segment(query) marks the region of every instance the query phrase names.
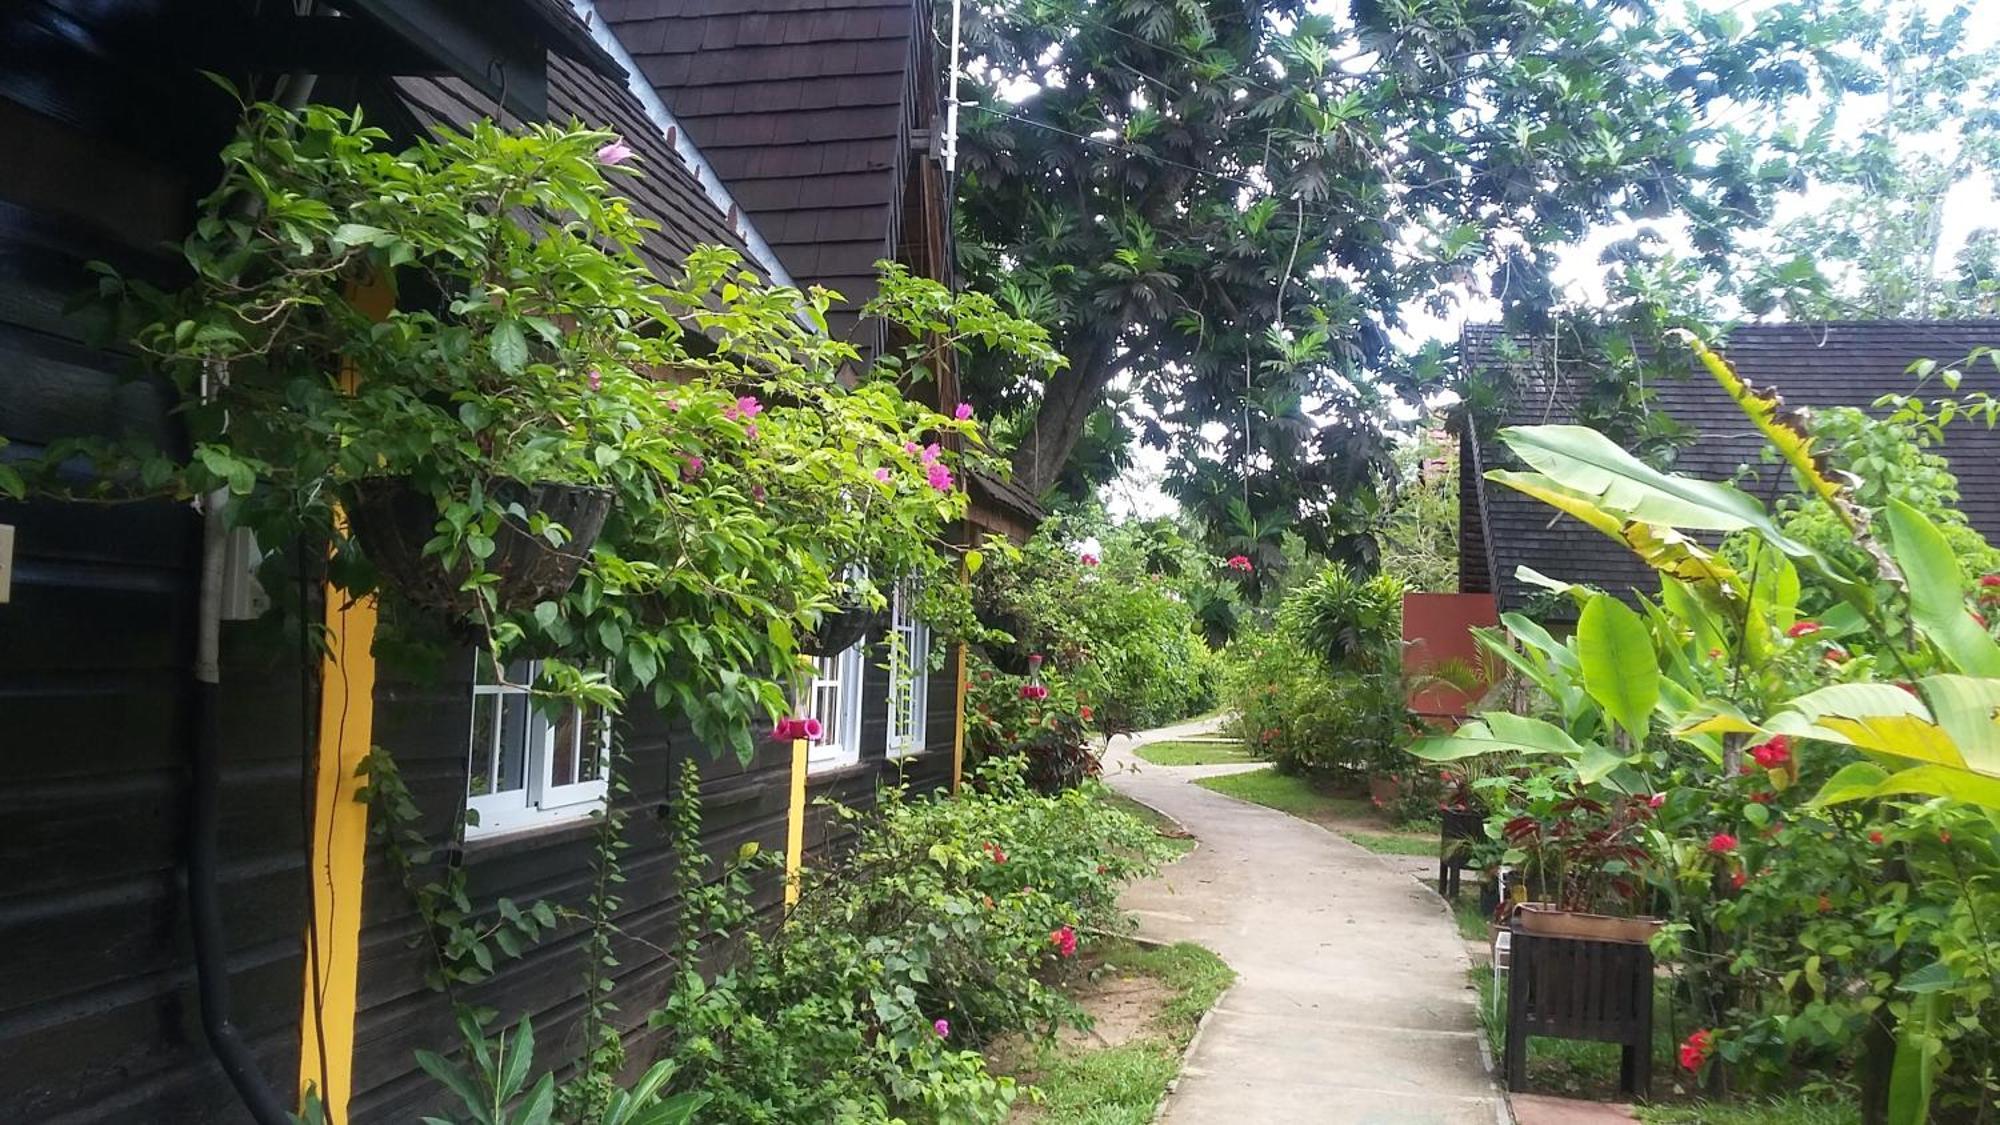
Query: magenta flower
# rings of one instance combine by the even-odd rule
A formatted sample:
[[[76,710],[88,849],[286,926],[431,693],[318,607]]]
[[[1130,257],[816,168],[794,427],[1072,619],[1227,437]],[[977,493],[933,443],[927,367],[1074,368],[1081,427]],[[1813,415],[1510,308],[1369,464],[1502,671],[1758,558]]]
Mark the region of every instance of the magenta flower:
[[[765,502],[767,498],[767,490],[760,484],[754,484],[751,489],[751,494],[754,501],[760,504]]]
[[[904,452],[912,456],[918,455],[920,451],[920,447],[913,441],[906,441],[903,446]]]
[[[595,156],[598,163],[607,166],[615,166],[623,163],[635,155],[635,151],[621,139],[616,139],[598,149]]]
[[[1094,567],[1100,565],[1100,560],[1095,554],[1085,553],[1080,556],[1080,563],[1087,567]]]
[[[948,1038],[950,1034],[950,1023],[946,1020],[941,1018],[934,1021],[933,1026],[934,1033],[940,1038]]]
[[[1225,563],[1230,569],[1242,572],[1248,572],[1252,570],[1252,562],[1245,556],[1240,554],[1230,557]]]
[[[893,475],[892,471],[886,467],[879,467],[874,470],[874,478],[880,482],[887,483],[892,479]]]
[[[763,407],[755,396],[742,396],[724,409],[723,414],[728,420],[739,421],[754,418],[763,411]]]
[[[776,742],[789,742],[805,737],[805,721],[797,717],[786,717],[775,721],[770,739]]]
[[[806,717],[803,721],[802,733],[805,738],[812,741],[817,741],[821,739],[824,733],[824,727],[819,719],[812,717]]]
[[[700,477],[705,470],[705,460],[697,455],[690,455],[685,459],[681,473],[682,479],[686,481],[692,481]]]
[[[935,490],[942,492],[948,492],[954,487],[954,481],[953,476],[947,467],[940,463],[931,463],[927,470],[927,483]]]
[[[746,438],[753,441],[757,439],[759,435],[758,427],[754,423],[746,426]]]
[[[587,374],[587,381],[589,388],[592,392],[598,392],[601,388],[602,377],[599,369],[592,367]]]
[[[921,455],[922,464],[933,465],[938,464],[941,454],[940,446],[936,443],[931,443],[923,448]]]
[[[1049,933],[1049,939],[1059,956],[1066,959],[1075,955],[1077,948],[1077,938],[1073,927],[1065,925]]]
[[[961,421],[966,421],[971,419],[974,412],[970,403],[962,402],[956,406],[954,413],[954,419]]]

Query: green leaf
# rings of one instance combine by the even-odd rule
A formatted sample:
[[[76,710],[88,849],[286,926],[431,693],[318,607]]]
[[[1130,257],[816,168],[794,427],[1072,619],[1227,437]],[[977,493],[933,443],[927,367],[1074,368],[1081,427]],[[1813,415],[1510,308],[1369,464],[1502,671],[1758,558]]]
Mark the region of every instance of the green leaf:
[[[1659,668],[1643,618],[1612,595],[1599,594],[1586,605],[1577,624],[1577,646],[1585,690],[1630,735],[1634,746],[1644,743],[1648,733],[1651,714],[1659,698]]]
[[[555,1102],[554,1075],[545,1073],[510,1119],[511,1125],[548,1125],[552,1118]]]
[[[978,574],[984,563],[984,555],[979,551],[975,549],[966,551],[963,556],[964,565],[968,576]]]
[[[1935,993],[1922,995],[1899,1023],[1896,1048],[1891,1069],[1888,1111],[1888,1125],[1922,1125],[1929,1120],[1929,1109],[1934,1081],[1935,1054],[1930,1042],[1936,1034],[1936,1023],[1946,998]]]
[[[384,229],[370,225],[350,222],[341,224],[335,228],[329,240],[333,249],[339,250],[354,246],[370,245],[389,234]]]
[[[496,365],[504,372],[517,375],[525,368],[529,357],[528,346],[521,322],[517,319],[510,318],[501,321],[495,328],[489,342],[489,354]]]
[[[1873,797],[1881,783],[1889,776],[1887,771],[1871,762],[1853,762],[1845,766],[1827,781],[1813,800],[1813,804],[1830,805]]]
[[[1913,623],[1959,671],[1990,678],[2000,677],[2000,645],[1970,616],[1964,604],[1965,576],[1941,531],[1926,516],[1904,502],[1892,499],[1886,510],[1892,554],[1907,583]]]

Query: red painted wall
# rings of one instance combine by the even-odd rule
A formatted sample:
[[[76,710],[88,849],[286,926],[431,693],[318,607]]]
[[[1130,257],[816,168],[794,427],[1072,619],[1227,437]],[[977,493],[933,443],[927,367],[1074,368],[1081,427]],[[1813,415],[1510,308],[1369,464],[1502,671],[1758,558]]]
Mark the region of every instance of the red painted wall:
[[[1481,655],[1470,631],[1473,627],[1498,625],[1495,601],[1493,594],[1406,593],[1403,605],[1403,668],[1408,675],[1420,675],[1442,661],[1457,661],[1476,669],[1483,667]],[[1413,690],[1408,703],[1421,716],[1437,719],[1463,719],[1471,702],[1488,686],[1482,683],[1478,691],[1470,695],[1447,684],[1434,684]]]

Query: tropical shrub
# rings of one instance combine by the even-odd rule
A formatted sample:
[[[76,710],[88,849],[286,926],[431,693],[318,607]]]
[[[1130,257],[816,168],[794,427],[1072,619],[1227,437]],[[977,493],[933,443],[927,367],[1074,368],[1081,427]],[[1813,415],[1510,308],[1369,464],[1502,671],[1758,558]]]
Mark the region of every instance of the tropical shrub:
[[[436,517],[420,550],[457,586],[444,625],[480,638],[500,661],[527,650],[542,658],[543,691],[615,710],[633,694],[687,716],[707,744],[750,754],[752,727],[784,710],[799,637],[844,602],[882,603],[891,582],[917,579],[926,618],[948,634],[971,626],[946,529],[966,508],[955,480],[966,460],[984,461],[977,422],[932,411],[900,392],[909,365],[888,355],[849,387],[837,375],[861,357],[823,330],[828,294],[767,287],[727,249],[695,249],[674,278],[653,277],[637,252],[646,230],[615,187],[630,151],[609,133],[542,125],[510,133],[485,120],[396,152],[354,112],[250,106],[182,252],[192,280],[172,293],[103,268],[100,287],[119,334],[180,396],[187,448],[81,438],[54,442],[0,487],[91,501],[199,497],[232,525],[326,562],[338,598],[376,590],[390,540],[344,518],[366,489],[393,480]],[[994,347],[1054,364],[1043,333],[976,294],[955,294],[891,266],[866,313],[906,327],[928,347]],[[572,529],[519,505],[520,486],[544,482],[608,492],[608,517],[567,592],[518,605],[498,596],[500,545],[521,539],[567,548]]]
[[[1342,567],[1327,567],[1292,589],[1279,606],[1273,631],[1232,645],[1228,697],[1233,701],[1235,732],[1253,752],[1269,756],[1281,771],[1332,780],[1368,773],[1397,773],[1407,769],[1403,751],[1414,728],[1400,665],[1402,584],[1388,575],[1359,580]]]
[[[1776,516],[1734,487],[1661,473],[1585,427],[1530,427],[1502,433],[1533,471],[1489,474],[1569,513],[1627,545],[1662,573],[1659,595],[1632,607],[1599,591],[1562,587],[1582,608],[1575,636],[1561,640],[1514,614],[1485,642],[1536,692],[1535,714],[1488,713],[1415,751],[1433,762],[1483,756],[1499,766],[1482,782],[1501,809],[1488,828],[1516,861],[1544,869],[1588,862],[1615,876],[1617,894],[1572,893],[1560,878],[1551,897],[1660,913],[1667,922],[1654,944],[1677,972],[1680,1015],[1695,1024],[1682,1057],[1689,1070],[1792,1083],[1799,1068],[1853,1069],[1866,1121],[1985,1120],[1995,1106],[2000,944],[1988,923],[2000,868],[1993,841],[2000,811],[2000,745],[1990,718],[2000,706],[2000,643],[1985,615],[2000,575],[1970,576],[1960,560],[1989,557],[1959,534],[1956,513],[1936,519],[1892,490],[1846,482],[1824,472],[1816,436],[1697,343],[1697,354],[1794,476],[1802,498]],[[1845,413],[1830,427],[1856,467],[1912,482],[1911,495],[1939,506],[1956,488],[1940,467],[1911,456],[1905,435],[1869,433],[1873,422]],[[1587,807],[1610,833],[1565,831],[1564,821]],[[1731,533],[1721,553],[1707,548],[1690,531]]]
[[[831,866],[805,871],[797,904],[777,931],[766,935],[744,925],[751,913],[749,876],[761,857],[738,857],[714,884],[690,883],[687,957],[668,1003],[650,1019],[665,1035],[663,1053],[676,1067],[674,1089],[708,1097],[706,1116],[738,1122],[875,1121],[998,1122],[1016,1094],[1011,1080],[989,1076],[977,1048],[1004,1032],[1044,1034],[1086,1018],[1053,984],[1075,955],[1080,932],[1119,927],[1115,896],[1124,882],[1151,871],[1164,857],[1158,837],[1138,819],[1109,805],[1088,785],[1045,797],[1026,787],[1018,760],[1002,759],[981,770],[959,796],[913,796],[889,789],[876,812],[834,811],[856,833],[851,851]],[[725,969],[709,975],[697,969],[699,950],[734,946]]]

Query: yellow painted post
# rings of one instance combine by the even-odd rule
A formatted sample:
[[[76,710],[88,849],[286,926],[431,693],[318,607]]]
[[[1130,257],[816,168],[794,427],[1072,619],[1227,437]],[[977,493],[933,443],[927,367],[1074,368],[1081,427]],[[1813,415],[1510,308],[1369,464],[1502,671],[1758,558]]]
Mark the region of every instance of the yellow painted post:
[[[793,741],[787,828],[785,901],[788,907],[796,903],[800,894],[800,877],[802,869],[805,824],[809,744],[807,740],[799,739]]]
[[[372,744],[373,704],[376,670],[372,649],[378,619],[374,598],[352,601],[330,585],[326,591],[327,652],[323,662],[310,872],[314,927],[308,934],[300,1061],[300,1094],[317,1089],[329,1123],[345,1122],[351,1092],[368,808],[354,797],[360,781],[355,771]]]
[[[376,668],[373,647],[378,621],[375,599],[353,600],[330,582],[323,587],[326,651],[322,662],[311,844],[308,869],[313,911],[307,935],[301,1022],[299,1086],[302,1106],[308,1091],[317,1091],[328,1125],[345,1123],[352,1086],[368,808],[355,797],[361,781],[355,771],[371,749]],[[348,297],[356,309],[379,321],[394,307],[394,289],[378,278],[352,287]],[[350,394],[359,383],[359,371],[345,363],[338,381]],[[345,514],[335,509],[334,520],[345,531]]]
[[[968,689],[967,676],[967,648],[962,642],[957,646],[956,661],[956,682],[954,724],[954,740],[952,766],[952,791],[955,795],[960,789],[964,771],[965,733]]]

